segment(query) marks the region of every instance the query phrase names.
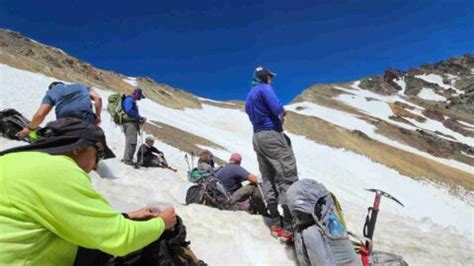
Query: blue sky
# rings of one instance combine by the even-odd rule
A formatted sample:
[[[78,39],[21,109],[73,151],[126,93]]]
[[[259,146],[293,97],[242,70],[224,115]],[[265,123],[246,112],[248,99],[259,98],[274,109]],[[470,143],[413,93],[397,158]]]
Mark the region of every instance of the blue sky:
[[[474,52],[474,0],[428,1],[378,1],[282,1],[278,0],[268,1],[166,1],[148,0],[126,1],[22,1],[0,0],[0,27],[12,29],[41,42],[58,47],[73,55],[96,66],[131,76],[149,76],[160,82],[188,90],[200,96],[216,99],[245,99],[253,70],[258,65],[265,65],[278,74],[274,81],[275,90],[284,103],[288,102],[304,89],[313,84],[354,80],[362,77],[381,73],[390,66],[405,69],[425,63],[432,63],[456,55]]]

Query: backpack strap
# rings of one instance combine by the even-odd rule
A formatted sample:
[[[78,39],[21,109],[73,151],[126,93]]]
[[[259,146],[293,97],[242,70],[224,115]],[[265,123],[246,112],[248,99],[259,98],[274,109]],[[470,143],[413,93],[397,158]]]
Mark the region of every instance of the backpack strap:
[[[300,232],[311,226],[315,225],[316,223],[312,215],[302,212],[297,212],[297,222],[295,226],[295,229],[299,232]]]
[[[342,208],[338,200],[335,195],[331,192],[330,193],[330,194],[334,203],[336,213],[340,221],[346,230],[346,231],[348,230],[347,227],[344,215],[342,209]]]

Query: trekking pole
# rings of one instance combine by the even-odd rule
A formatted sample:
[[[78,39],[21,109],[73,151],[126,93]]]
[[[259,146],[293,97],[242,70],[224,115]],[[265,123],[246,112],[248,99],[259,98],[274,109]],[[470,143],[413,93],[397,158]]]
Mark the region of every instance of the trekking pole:
[[[195,156],[193,151],[191,151],[191,165],[193,169],[194,167],[194,156]]]
[[[141,149],[141,145],[142,146],[144,142],[143,125],[141,124],[139,124],[140,143],[139,147],[141,155],[141,158],[139,163],[137,160],[137,165],[138,167],[143,166],[144,154],[144,149]]]
[[[263,178],[261,177],[257,177],[257,186],[262,196],[262,199],[264,203],[267,210],[268,210],[268,207],[264,192],[263,191]]]
[[[391,199],[399,204],[403,207],[405,206],[397,199],[391,195],[383,191],[376,189],[366,189],[367,191],[374,192],[375,196],[373,206],[368,208],[368,212],[365,223],[363,228],[363,232],[364,236],[368,239],[365,244],[368,251],[370,254],[372,249],[371,242],[373,238],[375,227],[376,222],[378,214],[380,207],[381,197],[384,196]]]
[[[188,167],[188,171],[191,171],[192,170],[191,167],[188,156],[187,152],[184,156],[185,159],[187,163]]]

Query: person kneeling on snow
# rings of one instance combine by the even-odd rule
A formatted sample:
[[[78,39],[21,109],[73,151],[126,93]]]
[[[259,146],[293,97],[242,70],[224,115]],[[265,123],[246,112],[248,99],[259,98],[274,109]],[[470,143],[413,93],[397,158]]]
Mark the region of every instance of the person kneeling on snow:
[[[158,150],[154,145],[154,137],[149,136],[145,138],[145,143],[141,145],[137,153],[137,162],[138,166],[151,167],[156,167],[169,168],[168,164],[164,156],[164,153]]]
[[[0,153],[0,222],[1,226],[0,243],[0,265],[72,265],[80,248],[94,249],[117,256],[122,256],[143,248],[160,238],[166,229],[173,228],[178,221],[173,207],[160,212],[155,212],[149,206],[127,214],[122,214],[114,210],[101,194],[93,189],[89,172],[96,168],[100,160],[116,157],[107,146],[106,138],[102,129],[92,123],[87,123],[75,118],[64,118],[47,124],[45,137],[31,145],[16,147]]]
[[[250,199],[250,204],[249,209],[253,209],[259,213],[266,216],[268,215],[267,210],[263,201],[263,196],[261,193],[257,183],[257,176],[250,173],[247,170],[240,166],[242,158],[239,153],[233,153],[229,159],[229,163],[219,170],[215,175],[224,186],[231,196],[231,203],[234,205],[238,205]],[[242,187],[242,181],[248,181],[251,183]]]
[[[87,86],[80,84],[64,84],[63,82],[55,81],[50,84],[40,106],[34,115],[31,121],[19,134],[23,139],[30,134],[30,131],[35,131],[46,118],[53,108],[55,106],[56,119],[71,117],[78,118],[88,123],[92,123],[100,126],[101,121],[102,99],[99,94]],[[95,113],[92,108],[91,101],[94,101]],[[36,135],[34,132],[31,136],[36,140]]]

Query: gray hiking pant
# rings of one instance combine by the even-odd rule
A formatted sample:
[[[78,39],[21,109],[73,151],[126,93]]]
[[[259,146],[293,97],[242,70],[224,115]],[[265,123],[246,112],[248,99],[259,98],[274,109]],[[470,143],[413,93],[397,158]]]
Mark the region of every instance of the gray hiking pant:
[[[270,130],[254,133],[253,138],[253,146],[257,156],[260,171],[262,176],[264,196],[266,200],[268,210],[272,219],[272,225],[281,226],[288,231],[293,231],[293,219],[288,209],[287,202],[286,191],[294,182],[298,180],[297,171],[296,160],[290,143],[283,132]],[[278,204],[282,205],[284,213],[282,219],[278,211]]]
[[[231,196],[231,203],[233,204],[237,202],[247,201],[250,197],[251,199],[251,203],[260,214],[265,215],[267,212],[265,205],[263,201],[263,196],[257,186],[257,185],[252,184],[248,184],[240,188],[234,192]]]
[[[123,161],[127,163],[129,163],[133,162],[133,159],[137,144],[137,136],[139,132],[139,127],[137,123],[135,122],[127,122],[123,124],[123,129],[125,136],[126,140],[125,141],[125,148],[123,157]]]

